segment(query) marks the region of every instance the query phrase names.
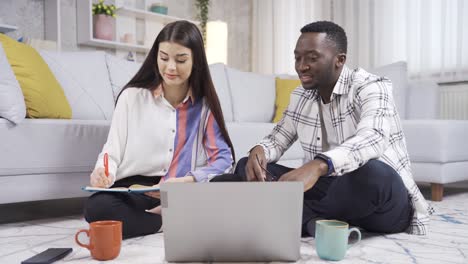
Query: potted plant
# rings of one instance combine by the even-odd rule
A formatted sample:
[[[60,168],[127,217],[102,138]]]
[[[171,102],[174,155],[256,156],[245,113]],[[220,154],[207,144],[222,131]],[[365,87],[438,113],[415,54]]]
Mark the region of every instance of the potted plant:
[[[209,10],[210,0],[196,0],[195,5],[197,9],[198,12],[196,17],[200,20],[200,25],[203,37],[203,39],[206,45],[206,25],[208,20],[208,16]]]
[[[97,39],[109,40],[110,41],[114,40],[114,19],[116,16],[115,12],[116,8],[114,4],[109,5],[105,4],[103,0],[99,0],[99,2],[95,4],[92,4],[93,22],[93,37]]]

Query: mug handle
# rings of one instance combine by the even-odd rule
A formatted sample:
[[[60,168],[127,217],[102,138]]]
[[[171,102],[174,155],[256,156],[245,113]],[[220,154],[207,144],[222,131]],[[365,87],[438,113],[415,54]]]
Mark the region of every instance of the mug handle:
[[[81,230],[79,230],[75,235],[75,240],[76,242],[79,246],[87,248],[89,250],[91,250],[89,244],[84,244],[79,241],[78,237],[80,233],[84,232],[89,238],[89,230],[83,229]]]
[[[348,239],[349,237],[352,232],[356,232],[358,235],[358,240],[355,242],[351,244],[348,244],[348,249],[353,246],[357,244],[361,241],[361,233],[359,229],[355,227],[348,229]]]

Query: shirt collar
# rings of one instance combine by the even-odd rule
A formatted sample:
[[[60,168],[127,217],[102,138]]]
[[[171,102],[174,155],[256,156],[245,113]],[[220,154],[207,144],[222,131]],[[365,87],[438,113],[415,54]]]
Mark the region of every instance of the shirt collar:
[[[352,70],[351,70],[345,65],[344,65],[341,72],[339,77],[333,89],[331,96],[330,101],[334,101],[335,95],[339,95],[346,94],[348,93],[351,86],[350,86],[352,79]],[[321,100],[320,94],[318,90],[319,89],[311,89],[309,90],[305,89],[306,93],[309,98],[314,98],[314,100],[319,101]]]
[[[153,92],[154,97],[156,98],[160,98],[164,97],[164,93],[163,88],[161,83]],[[188,99],[190,99],[192,103],[195,102],[195,99],[193,95],[192,88],[190,87],[188,91],[186,96],[182,102],[183,103],[187,102]]]
[[[333,89],[332,95],[333,94],[347,94],[349,91],[352,78],[352,70],[351,70],[345,65],[344,65],[341,72],[339,77]]]

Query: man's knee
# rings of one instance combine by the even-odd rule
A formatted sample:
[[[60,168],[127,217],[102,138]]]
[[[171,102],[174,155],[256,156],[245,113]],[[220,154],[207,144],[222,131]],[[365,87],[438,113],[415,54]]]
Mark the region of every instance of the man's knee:
[[[381,161],[377,160],[370,160],[351,174],[355,176],[353,180],[361,186],[368,186],[366,185],[375,186],[391,186],[395,180],[401,180],[401,178],[397,172],[391,167],[385,163]]]
[[[382,161],[375,160],[371,160],[351,174],[348,183],[349,183],[354,193],[358,193],[358,196],[372,199],[377,204],[381,204],[388,200],[393,195],[406,192],[404,185],[400,176],[394,169]]]
[[[96,193],[89,197],[86,202],[84,210],[84,215],[86,222],[90,222],[102,220],[115,220],[115,210],[111,207],[112,202],[115,198],[113,194],[107,193]]]

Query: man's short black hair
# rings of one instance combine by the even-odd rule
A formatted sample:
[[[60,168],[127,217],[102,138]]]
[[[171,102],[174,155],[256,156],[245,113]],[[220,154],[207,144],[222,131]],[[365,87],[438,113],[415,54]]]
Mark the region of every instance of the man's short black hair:
[[[319,22],[314,22],[306,25],[300,30],[302,34],[303,33],[313,32],[320,33],[326,33],[328,39],[336,43],[336,46],[339,53],[347,53],[347,39],[346,34],[343,28],[336,24],[332,22],[328,21],[317,21]]]

